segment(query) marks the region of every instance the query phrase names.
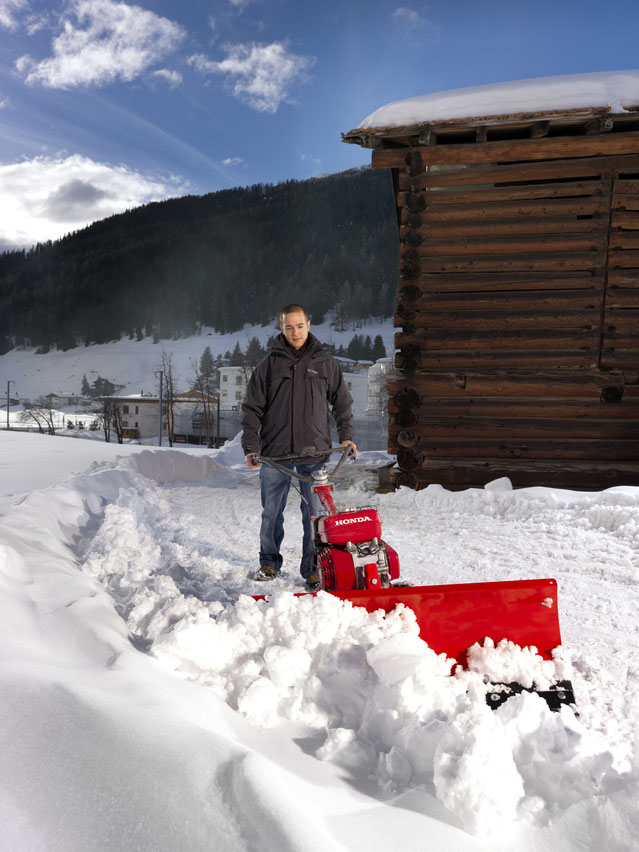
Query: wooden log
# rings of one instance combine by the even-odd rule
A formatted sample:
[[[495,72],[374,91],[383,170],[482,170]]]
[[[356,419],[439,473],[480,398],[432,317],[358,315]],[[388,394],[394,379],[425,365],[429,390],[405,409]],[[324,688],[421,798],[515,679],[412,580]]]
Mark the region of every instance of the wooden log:
[[[627,211],[613,210],[611,220],[611,228],[618,228],[632,230],[639,230],[639,212]]]
[[[458,168],[453,169],[425,171],[416,178],[411,178],[413,191],[438,187],[457,187],[478,185],[498,185],[536,181],[558,181],[577,178],[610,181],[615,167],[620,164],[631,166],[636,165],[636,156],[615,158],[595,157],[584,159],[569,158],[557,160],[518,163],[514,164],[496,164],[492,163],[468,167],[460,164]]]
[[[606,307],[609,309],[625,309],[623,308],[634,309],[639,308],[639,293],[637,288],[630,288],[626,289],[616,288],[610,288],[606,296]]]
[[[430,173],[426,173],[423,177],[416,180],[406,177],[404,181],[400,177],[399,192],[423,192],[426,198],[427,205],[491,201],[505,201],[509,200],[579,196],[609,195],[610,180],[596,180],[529,184],[521,186],[500,186],[481,184],[467,186],[463,189],[440,187],[432,187],[429,182]]]
[[[425,398],[421,405],[407,406],[400,403],[401,392],[389,400],[388,411],[390,415],[397,415],[406,408],[418,408],[418,415],[429,414],[452,418],[456,417],[493,418],[523,418],[532,419],[541,418],[562,420],[571,419],[633,420],[637,427],[637,437],[639,441],[639,404],[636,398],[624,401],[623,394],[618,402],[601,402],[601,393],[598,399],[582,400],[535,398],[514,398],[468,397],[464,399],[436,398]]]
[[[564,349],[591,349],[599,346],[599,330],[591,327],[575,329],[570,328],[550,329],[543,328],[520,330],[502,329],[498,331],[459,330],[448,328],[420,329],[413,334],[396,332],[395,339],[397,349],[408,344],[417,344],[422,352],[433,350],[472,350],[487,349],[493,351],[504,349],[508,350],[533,349],[550,347],[557,350]]]
[[[615,349],[602,351],[600,361],[602,369],[619,370],[617,369],[630,370],[639,370],[639,351],[636,347],[628,350]]]
[[[594,306],[580,311],[571,308],[542,310],[535,312],[516,310],[508,312],[502,311],[457,311],[452,316],[450,312],[417,311],[409,318],[403,313],[395,316],[394,323],[396,327],[404,327],[407,320],[416,328],[433,329],[448,328],[474,330],[496,330],[500,329],[519,330],[527,330],[539,328],[553,329],[566,328],[588,328],[599,327],[601,318],[599,308]],[[610,322],[615,322],[611,316]]]
[[[436,164],[460,164],[489,163],[528,160],[545,160],[564,157],[591,157],[630,154],[639,154],[639,131],[632,131],[598,136],[578,137],[549,137],[533,140],[527,139],[487,142],[480,144],[444,144],[411,150],[414,163],[416,153],[420,156],[423,167]],[[406,151],[401,149],[375,149],[372,156],[372,168],[403,168],[406,164]]]
[[[585,219],[578,219],[574,217],[562,218],[554,217],[518,219],[514,220],[469,221],[423,222],[416,226],[409,226],[408,221],[412,216],[403,209],[400,230],[400,239],[404,239],[408,230],[415,231],[430,239],[437,238],[471,237],[530,234],[579,234],[595,232],[607,233],[607,216],[600,215]],[[625,213],[617,215],[631,215]]]
[[[419,276],[417,280],[406,284],[400,278],[400,297],[404,297],[405,287],[411,286],[411,301],[436,292],[441,293],[511,291],[568,290],[589,289],[602,290],[605,282],[603,271],[596,274],[577,271],[564,271],[554,275],[543,272],[493,273],[424,274]],[[632,272],[609,273],[623,276],[621,284],[632,280]],[[636,279],[639,286],[639,273]]]
[[[602,461],[612,461],[620,459],[632,459],[639,462],[639,441],[635,440],[627,441],[554,439],[551,444],[547,439],[530,439],[518,442],[500,442],[493,439],[461,439],[439,438],[435,440],[422,438],[410,448],[418,451],[427,459],[441,458],[460,459],[466,458],[519,459],[544,459],[553,458],[560,461],[564,459]],[[417,433],[400,432],[389,437],[388,448],[390,453],[397,453],[402,448],[398,436]]]
[[[613,288],[634,288],[639,287],[639,269],[630,269],[608,269],[607,276],[608,284]]]
[[[565,270],[595,270],[602,266],[605,256],[602,250],[579,253],[567,253],[562,252],[523,256],[515,256],[502,255],[484,258],[458,258],[449,256],[422,258],[419,266],[422,272],[459,272],[464,271],[473,272],[492,271],[496,272],[546,270],[550,272]],[[623,252],[615,261],[615,266],[629,266],[637,262],[627,256],[629,252]]]
[[[639,210],[639,195],[627,194],[616,192],[614,192],[611,204],[613,210],[624,210],[635,211]]]
[[[502,255],[535,254],[561,252],[602,252],[606,245],[607,235],[600,232],[585,234],[555,234],[519,236],[501,236],[493,237],[445,239],[441,238],[429,238],[428,233],[421,237],[420,232],[408,231],[410,235],[420,235],[421,242],[416,245],[419,257],[438,257],[450,255],[461,256],[473,256],[479,259],[487,255]],[[639,240],[639,236],[625,235],[616,238],[620,248],[634,248],[632,241]],[[416,240],[413,236],[413,246]]]
[[[568,372],[553,370],[528,370],[493,373],[449,373],[416,371],[411,378],[411,383],[424,398],[458,398],[486,396],[490,397],[549,398],[599,400],[604,387],[621,387],[627,395],[633,390],[627,383],[622,371],[602,373],[597,370],[590,372]],[[393,396],[407,383],[403,377],[390,379],[387,383],[388,394]],[[639,395],[639,384],[635,387]]]
[[[622,232],[612,232],[610,236],[610,249],[633,250],[639,250],[639,233],[631,232]],[[639,251],[635,251],[635,257],[637,260],[637,266],[639,266]]]
[[[463,351],[420,350],[416,353],[412,353],[408,365],[399,357],[395,362],[398,369],[414,370],[452,370],[509,369],[536,368],[546,369],[550,367],[560,370],[591,369],[598,366],[597,353],[590,350],[556,350],[514,350],[484,351],[477,350]]]
[[[610,205],[606,196],[594,196],[586,198],[562,199],[536,199],[511,202],[503,201],[443,205],[441,204],[424,206],[421,212],[423,222],[467,221],[490,219],[514,219],[524,217],[532,217],[539,218],[547,216],[590,216],[607,211]],[[405,207],[401,192],[398,198],[398,206]]]
[[[389,434],[392,426],[400,426],[404,429],[418,430],[423,438],[483,437],[492,439],[497,443],[515,439],[546,438],[598,439],[615,440],[637,440],[637,420],[590,418],[561,419],[490,417],[449,417],[424,414],[417,409],[397,414],[395,421],[403,420],[403,414],[417,415],[416,423],[395,422],[389,425]]]
[[[630,179],[618,176],[618,174],[615,174],[614,187],[618,191],[630,194],[639,194],[639,180],[631,177]]]
[[[497,310],[509,313],[519,310],[533,312],[540,310],[571,310],[575,313],[601,307],[603,295],[601,290],[594,289],[584,290],[561,290],[473,292],[462,292],[426,293],[421,296],[417,310],[427,312],[456,312],[490,310]],[[606,304],[610,307],[636,307],[637,294],[635,288],[626,290],[616,289],[608,294]]]
[[[639,308],[625,308],[619,309],[607,306],[604,314],[603,331],[604,335],[610,331],[614,331],[625,334],[639,334]]]

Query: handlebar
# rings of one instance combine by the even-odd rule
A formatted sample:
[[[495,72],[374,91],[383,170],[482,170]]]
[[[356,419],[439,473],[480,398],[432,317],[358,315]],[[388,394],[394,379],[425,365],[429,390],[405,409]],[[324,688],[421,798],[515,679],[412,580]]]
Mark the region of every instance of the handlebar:
[[[276,457],[267,457],[254,454],[256,462],[269,464],[277,470],[289,476],[293,476],[301,481],[311,482],[315,481],[312,476],[304,476],[289,468],[283,467],[279,462],[291,461],[317,457],[319,458],[336,453],[342,453],[341,457],[330,475],[329,479],[335,476],[338,471],[347,458],[354,455],[353,447],[349,444],[344,446],[323,449],[319,450],[314,446],[308,446],[303,448],[299,453]]]

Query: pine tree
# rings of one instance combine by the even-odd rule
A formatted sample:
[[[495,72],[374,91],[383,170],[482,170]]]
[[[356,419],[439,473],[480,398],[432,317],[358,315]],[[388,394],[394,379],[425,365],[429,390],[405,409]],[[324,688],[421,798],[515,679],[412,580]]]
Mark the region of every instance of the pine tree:
[[[387,357],[387,353],[381,335],[377,334],[375,338],[373,344],[373,353],[372,357],[374,361]]]
[[[362,357],[366,360],[373,360],[373,346],[372,341],[370,335],[367,335],[364,341],[363,348],[363,353]]]
[[[215,371],[215,366],[211,350],[209,346],[207,346],[202,355],[200,360],[199,371],[204,379],[210,379],[213,375]]]
[[[84,397],[88,397],[92,395],[91,388],[89,384],[85,374],[84,374],[82,378],[81,389],[81,395]]]
[[[230,354],[230,358],[229,360],[230,366],[242,366],[244,363],[244,354],[240,347],[239,342],[236,342],[233,352]]]

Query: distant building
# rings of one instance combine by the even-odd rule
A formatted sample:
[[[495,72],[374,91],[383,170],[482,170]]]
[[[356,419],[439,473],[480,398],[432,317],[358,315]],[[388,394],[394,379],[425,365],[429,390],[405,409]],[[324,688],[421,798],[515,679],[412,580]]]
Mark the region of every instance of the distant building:
[[[57,409],[75,405],[84,405],[88,403],[80,394],[50,393],[44,397],[52,408]]]
[[[242,366],[226,366],[219,368],[220,386],[220,406],[222,410],[238,410],[241,406],[246,394],[247,386],[252,370],[250,368]]]

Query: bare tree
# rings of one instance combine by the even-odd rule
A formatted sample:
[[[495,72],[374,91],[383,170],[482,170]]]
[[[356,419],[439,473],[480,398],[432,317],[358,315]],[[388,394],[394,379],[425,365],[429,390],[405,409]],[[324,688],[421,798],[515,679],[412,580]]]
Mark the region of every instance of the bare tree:
[[[49,401],[46,397],[41,397],[33,403],[25,401],[23,405],[23,410],[19,416],[20,421],[25,423],[31,421],[36,423],[41,434],[45,434],[45,429],[48,434],[55,435],[55,416],[58,412],[51,405]]]
[[[123,412],[121,406],[116,402],[112,400],[111,417],[111,422],[119,444],[123,444]]]
[[[172,448],[175,428],[175,411],[177,392],[176,388],[178,379],[173,359],[172,353],[168,353],[162,348],[159,363],[156,368],[156,372],[162,371],[164,378],[164,392],[162,410],[162,416],[167,428],[167,432],[170,445]]]
[[[110,438],[112,422],[112,412],[114,405],[113,401],[106,397],[101,400],[101,407],[98,409],[93,411],[92,413],[97,423],[102,429],[104,434],[105,442],[110,442]]]
[[[215,392],[211,385],[211,377],[204,374],[198,367],[197,362],[192,363],[194,374],[193,389],[198,392],[201,399],[201,407],[203,418],[204,431],[210,447],[214,432],[214,417],[212,404]]]

